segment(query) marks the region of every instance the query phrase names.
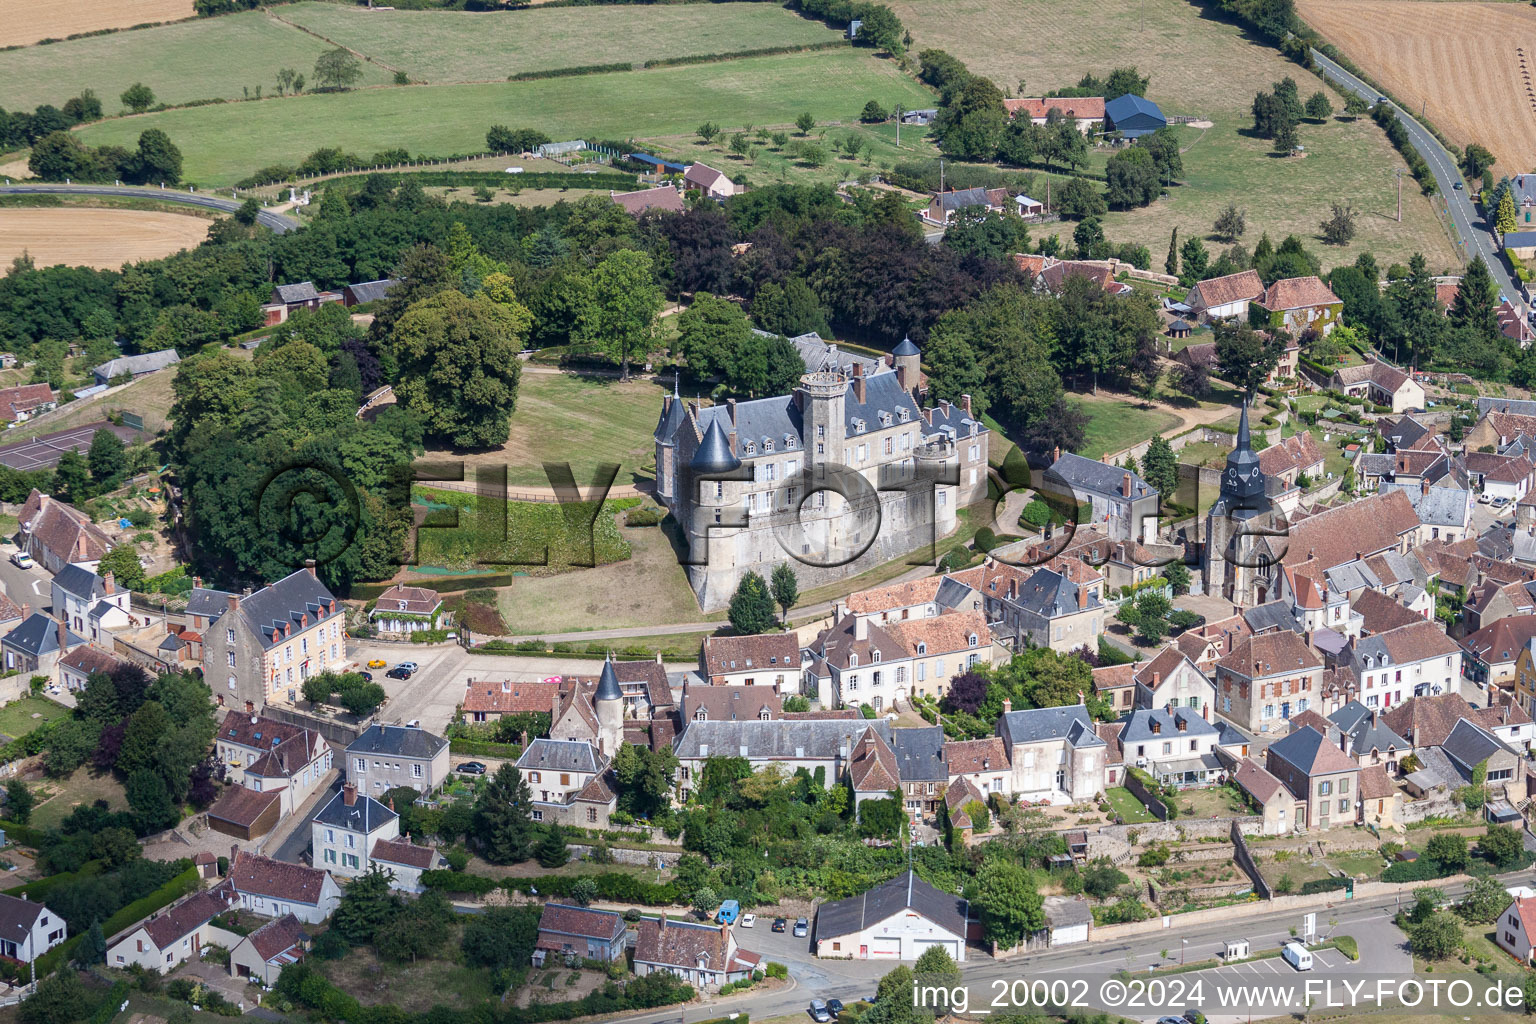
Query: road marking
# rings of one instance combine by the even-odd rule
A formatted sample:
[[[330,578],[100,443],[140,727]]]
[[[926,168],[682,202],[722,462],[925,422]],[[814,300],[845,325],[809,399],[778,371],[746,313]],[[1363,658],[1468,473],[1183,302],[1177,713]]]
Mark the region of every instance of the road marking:
[[[40,591],[39,589],[40,581],[35,579],[32,581],[32,585],[35,595],[40,596]]]

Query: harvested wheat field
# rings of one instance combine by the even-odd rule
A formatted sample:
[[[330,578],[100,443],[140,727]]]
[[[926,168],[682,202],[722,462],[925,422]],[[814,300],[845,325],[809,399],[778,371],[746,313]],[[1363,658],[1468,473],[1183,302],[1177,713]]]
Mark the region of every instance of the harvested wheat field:
[[[1536,10],[1521,3],[1422,2],[1418,0],[1297,0],[1297,14],[1414,112],[1421,111],[1458,146],[1478,141],[1497,157],[1496,174],[1527,171],[1536,165]]]
[[[159,258],[197,245],[207,237],[209,221],[200,217],[153,211],[63,207],[59,208],[0,208],[0,268],[9,268],[13,259],[26,251],[38,266],[63,264],[114,270],[127,261]]]
[[[194,15],[192,0],[85,0],[78,2],[63,0],[6,0],[3,7],[4,17],[0,19],[0,46],[29,45],[45,38],[64,39],[73,34],[190,18]]]

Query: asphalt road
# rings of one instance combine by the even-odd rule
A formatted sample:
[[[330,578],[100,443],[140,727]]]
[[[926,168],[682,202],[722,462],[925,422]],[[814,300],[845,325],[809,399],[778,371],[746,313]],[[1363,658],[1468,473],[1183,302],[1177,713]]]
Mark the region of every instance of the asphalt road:
[[[153,199],[166,202],[198,206],[233,213],[243,204],[239,201],[194,193],[146,187],[43,184],[33,185],[19,184],[15,185],[0,185],[0,194],[37,194],[98,195]],[[263,210],[257,214],[257,222],[279,234],[284,234],[300,226],[296,219],[273,211]]]
[[[1521,293],[1508,272],[1491,229],[1483,222],[1466,190],[1455,190],[1454,185],[1463,179],[1453,157],[1415,117],[1389,101],[1413,144],[1429,165],[1445,202],[1460,242],[1463,259],[1469,261],[1475,253],[1482,255],[1500,291],[1519,309],[1526,308]],[[1372,103],[1381,95],[1378,91],[1313,48],[1312,57],[1327,78]]]

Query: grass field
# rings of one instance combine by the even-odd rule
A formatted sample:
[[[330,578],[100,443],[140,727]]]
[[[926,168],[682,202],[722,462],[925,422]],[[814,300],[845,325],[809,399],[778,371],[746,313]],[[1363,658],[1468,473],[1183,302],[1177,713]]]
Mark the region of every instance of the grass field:
[[[516,73],[628,61],[638,63],[660,58],[714,54],[764,47],[801,45],[838,39],[838,33],[776,5],[753,3],[666,6],[586,7],[487,12],[377,10],[326,3],[304,3],[278,8],[277,16],[372,58],[385,66],[406,71],[414,81],[433,83],[501,81]]]
[[[69,715],[69,709],[43,697],[26,697],[12,702],[0,709],[0,734],[12,739],[21,737],[48,722]]]
[[[159,258],[199,244],[207,237],[209,222],[203,218],[172,213],[118,209],[62,208],[0,208],[0,267],[9,268],[13,259],[26,251],[40,268],[60,264],[87,266],[100,269],[118,269],[124,262]]]
[[[23,46],[48,38],[59,39],[79,33],[188,18],[194,15],[192,0],[97,0],[87,3],[68,0],[7,0],[0,23],[0,46]],[[7,90],[13,83],[7,82]]]
[[[1216,215],[1230,201],[1247,211],[1247,248],[1266,230],[1275,242],[1296,232],[1318,251],[1327,267],[1350,261],[1367,249],[1389,262],[1423,250],[1432,268],[1451,266],[1455,253],[1429,202],[1410,186],[1404,188],[1404,222],[1393,221],[1394,169],[1403,163],[1373,122],[1302,124],[1299,138],[1310,156],[1283,160],[1268,156],[1269,143],[1239,133],[1250,127],[1253,94],[1288,75],[1297,81],[1303,97],[1323,87],[1321,80],[1246,37],[1238,27],[1207,16],[1186,0],[1108,0],[1094,6],[1094,29],[1085,32],[1077,9],[1046,0],[898,0],[893,5],[921,47],[942,47],[1017,95],[1022,78],[1026,95],[1075,84],[1086,71],[1101,74],[1127,64],[1150,76],[1149,96],[1168,114],[1196,115],[1215,121],[1210,130],[1179,127],[1186,183],[1146,209],[1110,213],[1103,225],[1111,240],[1147,244],[1159,268],[1175,225],[1183,238],[1208,233]],[[1340,248],[1322,246],[1318,226],[1334,201],[1351,203],[1360,214],[1353,244]],[[1090,169],[1101,169],[1108,151],[1095,152]]]
[[[316,58],[329,47],[323,41],[259,12],[253,11],[142,30],[119,33],[0,53],[0,81],[5,81],[4,106],[29,109],[45,102],[59,105],[85,88],[95,89],[108,115],[120,111],[119,95],[127,86],[140,81],[149,86],[160,101],[173,104],[205,99],[240,99],[244,88],[262,87],[265,94],[276,94],[275,73],[288,66],[310,78]],[[361,85],[377,85],[390,81],[391,73],[365,61]]]
[[[1105,453],[1118,451],[1168,430],[1180,422],[1179,416],[1165,410],[1135,405],[1123,399],[1083,394],[1071,396],[1069,400],[1079,405],[1090,417],[1085,433],[1085,443],[1077,453],[1088,458],[1101,459]]]
[[[139,133],[149,127],[163,128],[183,151],[185,177],[200,184],[230,184],[266,163],[296,162],[320,146],[336,146],[365,155],[396,145],[424,155],[470,152],[483,147],[486,127],[498,122],[539,129],[558,137],[647,137],[690,132],[706,119],[730,127],[747,123],[786,126],[804,111],[822,121],[855,119],[868,97],[912,105],[933,100],[925,89],[900,73],[893,64],[852,49],[744,59],[721,63],[526,82],[371,89],[343,94],[311,94],[279,100],[176,110],[98,123],[79,130],[83,143],[135,145]]]
[[[122,784],[110,773],[96,773],[92,768],[82,767],[63,780],[50,779],[38,786],[40,803],[34,810],[30,823],[35,827],[46,829],[55,827],[78,806],[89,805],[98,800],[105,800],[112,810],[126,810],[126,798]]]
[[[1496,173],[1515,174],[1529,169],[1536,158],[1536,98],[1527,89],[1536,56],[1536,13],[1526,4],[1403,2],[1399,0],[1300,0],[1297,13],[1408,107],[1422,111],[1459,146],[1476,141],[1488,147],[1498,160]]]
[[[569,461],[578,484],[584,487],[592,481],[595,468],[599,462],[618,462],[621,468],[615,484],[628,484],[651,476],[642,468],[654,461],[653,435],[661,408],[663,395],[671,387],[654,380],[619,381],[573,375],[525,372],[522,378],[504,456],[508,466],[508,482],[515,486],[549,486],[542,464],[547,461]]]
[[[105,419],[111,411],[124,410],[142,415],[146,430],[152,433],[164,428],[174,399],[172,388],[175,370],[170,369],[145,376],[108,395],[94,395],[68,403],[53,411],[30,419],[22,426],[0,436],[0,444],[20,444],[34,437]],[[237,357],[250,355],[236,349]]]
[[[1105,795],[1113,811],[1125,824],[1137,824],[1154,821],[1154,817],[1138,799],[1128,790],[1122,787],[1115,787],[1107,790]]]

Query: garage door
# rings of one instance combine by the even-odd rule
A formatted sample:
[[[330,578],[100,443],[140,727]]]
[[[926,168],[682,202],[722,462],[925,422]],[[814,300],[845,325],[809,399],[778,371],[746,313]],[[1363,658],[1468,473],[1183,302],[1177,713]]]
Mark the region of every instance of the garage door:
[[[928,939],[913,939],[914,955],[919,956],[930,948],[937,947],[944,949],[953,959],[958,959],[957,943],[952,940]]]
[[[900,937],[879,936],[871,938],[869,946],[869,957],[874,958],[900,958],[901,952],[901,942]]]

